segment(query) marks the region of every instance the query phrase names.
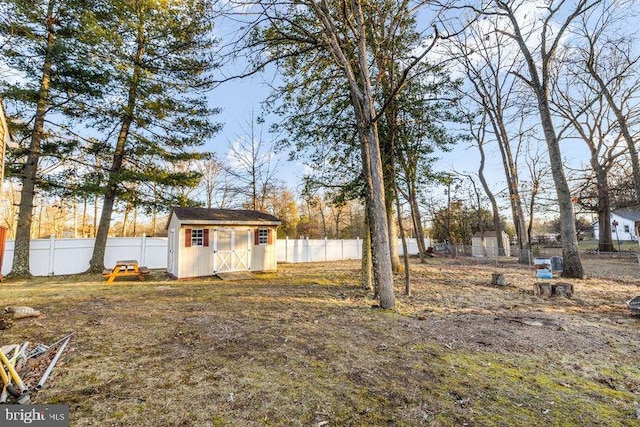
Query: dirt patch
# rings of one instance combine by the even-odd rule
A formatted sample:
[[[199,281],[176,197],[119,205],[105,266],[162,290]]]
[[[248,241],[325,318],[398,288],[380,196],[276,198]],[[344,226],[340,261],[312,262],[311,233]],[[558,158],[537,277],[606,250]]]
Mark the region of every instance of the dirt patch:
[[[632,315],[624,302],[640,293],[640,278],[635,260],[599,263],[585,260],[589,279],[573,281],[575,297],[545,299],[533,295],[533,272],[517,265],[483,265],[466,259],[430,259],[427,265],[412,264],[412,297],[402,296],[401,275],[397,280],[397,309],[393,312],[372,308],[371,294],[359,288],[359,262],[281,265],[278,273],[260,274],[249,279],[172,281],[156,278],[143,282],[119,282],[108,286],[98,277],[14,282],[3,285],[0,305],[30,305],[43,313],[42,318],[22,320],[19,326],[3,332],[3,345],[26,340],[45,342],[76,330],[65,359],[43,390],[34,396],[36,403],[69,403],[72,425],[204,426],[209,425],[479,425],[633,425],[638,422],[634,402],[640,401],[640,346],[637,333],[640,320]],[[502,287],[490,286],[491,275],[498,270],[509,285]]]

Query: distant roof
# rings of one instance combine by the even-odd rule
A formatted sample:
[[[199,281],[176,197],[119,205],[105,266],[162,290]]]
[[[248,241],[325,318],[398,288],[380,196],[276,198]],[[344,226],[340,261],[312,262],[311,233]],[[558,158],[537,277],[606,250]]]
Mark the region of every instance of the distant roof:
[[[615,210],[617,211],[612,211],[612,214],[614,214],[623,218],[635,221],[640,221],[640,211],[636,210]]]
[[[613,215],[629,220],[636,222],[634,221],[640,221],[640,210],[628,209],[624,209],[626,210],[619,210],[611,211],[611,215]],[[591,225],[594,226],[599,224],[599,220],[595,220]]]
[[[497,236],[497,232],[495,231],[484,231],[484,237],[495,237]],[[475,237],[482,237],[482,233],[481,232],[477,232],[472,236]],[[503,234],[505,234],[504,231]]]
[[[171,210],[180,221],[192,223],[233,224],[241,223],[246,224],[248,223],[270,225],[278,225],[282,223],[274,216],[266,213],[250,210],[214,209],[191,207],[176,207]]]

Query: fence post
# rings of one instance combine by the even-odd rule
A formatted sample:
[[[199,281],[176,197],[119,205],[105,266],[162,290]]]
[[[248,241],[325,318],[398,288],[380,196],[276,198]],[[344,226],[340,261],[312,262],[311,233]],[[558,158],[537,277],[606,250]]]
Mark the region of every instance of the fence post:
[[[341,260],[344,260],[344,239],[341,239]],[[640,263],[640,260],[639,261]]]
[[[328,260],[328,256],[327,252],[328,248],[328,243],[327,236],[325,236],[324,241],[324,261],[326,262]]]
[[[361,252],[361,246],[359,237],[357,237],[356,240],[356,249],[357,257],[360,258],[362,257]]]
[[[310,262],[311,255],[310,254],[310,247],[309,236],[307,236],[305,237],[306,247],[306,256],[305,258],[306,262]]]
[[[141,240],[141,256],[140,265],[144,266],[145,264],[146,266],[146,233],[143,233]]]
[[[288,243],[289,241],[288,236],[285,236],[285,262],[288,262]]]
[[[51,234],[50,238],[49,251],[49,275],[53,276],[55,273],[55,236]]]

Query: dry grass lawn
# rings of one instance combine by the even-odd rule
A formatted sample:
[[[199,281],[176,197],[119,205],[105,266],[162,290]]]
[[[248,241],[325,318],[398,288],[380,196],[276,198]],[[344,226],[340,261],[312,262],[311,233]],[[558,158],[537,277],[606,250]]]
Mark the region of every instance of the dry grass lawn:
[[[0,345],[27,341],[49,343],[76,330],[71,347],[43,390],[34,396],[35,403],[69,403],[72,426],[421,426],[549,426],[640,426],[640,319],[632,316],[624,301],[640,294],[640,269],[634,260],[584,259],[590,278],[574,282],[574,299],[534,297],[532,271],[515,265],[480,265],[464,259],[430,259],[427,265],[412,264],[413,297],[402,296],[402,277],[398,277],[396,312],[373,308],[370,294],[359,289],[359,262],[280,265],[278,273],[260,274],[248,279],[171,281],[154,271],[146,282],[122,279],[108,286],[100,276],[80,276],[5,282],[1,287],[0,306],[27,305],[42,311],[42,317],[16,321],[14,327],[2,332]],[[503,272],[510,286],[499,288],[490,286],[491,272]]]

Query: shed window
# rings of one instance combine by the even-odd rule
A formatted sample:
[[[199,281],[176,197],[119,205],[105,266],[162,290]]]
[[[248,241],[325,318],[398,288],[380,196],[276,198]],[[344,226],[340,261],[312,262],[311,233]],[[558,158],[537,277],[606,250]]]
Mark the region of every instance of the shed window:
[[[259,229],[258,232],[258,245],[267,245],[269,242],[269,238],[268,240],[269,234],[269,230],[267,229]]]
[[[191,238],[191,246],[204,246],[204,230],[202,229],[192,229]]]
[[[629,233],[630,231],[630,227],[627,223],[627,225],[624,225],[624,231],[625,233]]]
[[[209,229],[204,229],[185,229],[185,247],[209,247]]]

